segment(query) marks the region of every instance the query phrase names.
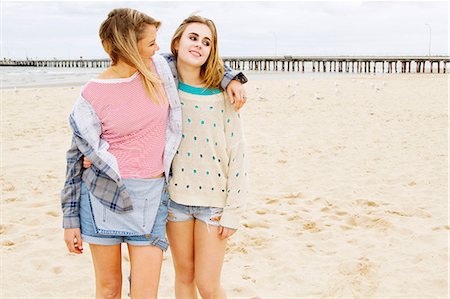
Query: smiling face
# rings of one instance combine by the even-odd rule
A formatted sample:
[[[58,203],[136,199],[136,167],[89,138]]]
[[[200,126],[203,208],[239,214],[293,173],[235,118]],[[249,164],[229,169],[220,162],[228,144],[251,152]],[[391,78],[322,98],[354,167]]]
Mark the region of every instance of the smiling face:
[[[139,35],[137,44],[139,52],[139,54],[146,63],[147,63],[159,48],[158,44],[156,43],[157,29],[155,25],[149,25],[147,24],[140,37]]]
[[[201,67],[207,60],[211,52],[213,38],[212,33],[208,26],[204,24],[198,23],[192,23],[187,25],[179,40],[175,44],[175,48],[178,53],[178,58],[181,62],[191,66],[197,67]]]

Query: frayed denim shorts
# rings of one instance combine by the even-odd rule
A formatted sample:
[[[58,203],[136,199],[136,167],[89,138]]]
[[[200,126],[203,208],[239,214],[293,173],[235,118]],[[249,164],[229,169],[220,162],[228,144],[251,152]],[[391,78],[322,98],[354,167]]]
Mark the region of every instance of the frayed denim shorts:
[[[168,195],[167,186],[164,177],[153,179],[123,179],[123,182],[129,193],[133,204],[133,211],[121,214],[113,212],[99,202],[97,198],[89,192],[84,183],[82,185],[81,194],[80,211],[81,233],[83,241],[91,244],[102,245],[114,245],[122,243],[126,243],[136,246],[156,246],[160,248],[164,251],[168,249],[168,243],[166,237],[166,229],[168,210]]]
[[[195,206],[191,206],[177,203],[169,198],[168,211],[168,220],[174,222],[179,222],[188,221],[196,219],[202,221],[208,225],[219,226],[220,219],[223,213],[223,208],[213,207]]]

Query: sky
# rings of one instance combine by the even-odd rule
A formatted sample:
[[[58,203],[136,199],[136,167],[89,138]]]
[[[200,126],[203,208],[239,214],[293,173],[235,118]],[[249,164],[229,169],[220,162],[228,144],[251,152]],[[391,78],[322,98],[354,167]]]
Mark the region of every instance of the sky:
[[[270,56],[291,55],[295,56],[382,55],[429,55],[449,55],[449,5],[447,1],[266,1],[215,1],[177,1],[76,1],[5,1],[1,0],[1,58],[22,59],[50,59],[107,58],[98,37],[98,28],[111,9],[121,7],[127,7],[139,10],[162,22],[157,39],[162,52],[170,52],[170,38],[182,20],[191,14],[199,14],[214,20],[219,34],[219,52],[221,56]]]

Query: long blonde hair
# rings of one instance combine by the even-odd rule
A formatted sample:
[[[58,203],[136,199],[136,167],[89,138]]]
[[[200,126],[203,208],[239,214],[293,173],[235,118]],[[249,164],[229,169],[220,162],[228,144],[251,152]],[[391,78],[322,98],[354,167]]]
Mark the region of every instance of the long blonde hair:
[[[183,33],[188,25],[192,23],[198,23],[205,24],[210,29],[212,34],[211,51],[207,60],[201,67],[200,74],[205,83],[205,88],[215,88],[220,89],[220,84],[222,80],[224,73],[224,65],[222,60],[220,59],[218,51],[218,36],[216,28],[214,23],[212,20],[196,15],[191,15],[183,21],[180,25],[176,30],[172,38],[171,43],[171,50],[173,55],[177,58],[178,52],[175,48],[175,44],[178,43]]]
[[[139,53],[138,46],[138,41],[144,38],[144,32],[147,25],[153,25],[158,29],[162,23],[145,14],[136,10],[128,8],[118,8],[112,10],[108,15],[107,19],[101,24],[99,31],[99,35],[104,49],[112,60],[112,65],[117,64],[119,60],[124,62],[138,70],[143,78],[144,87],[152,100],[156,103],[161,103],[165,99],[161,84],[161,80],[148,68]]]

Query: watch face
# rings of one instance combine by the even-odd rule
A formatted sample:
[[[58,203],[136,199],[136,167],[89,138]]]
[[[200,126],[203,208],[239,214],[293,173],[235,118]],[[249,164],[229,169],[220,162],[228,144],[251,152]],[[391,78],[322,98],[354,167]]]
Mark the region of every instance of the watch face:
[[[247,82],[248,82],[248,80],[246,76],[241,72],[237,74],[234,79],[239,81],[243,84]]]

